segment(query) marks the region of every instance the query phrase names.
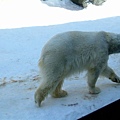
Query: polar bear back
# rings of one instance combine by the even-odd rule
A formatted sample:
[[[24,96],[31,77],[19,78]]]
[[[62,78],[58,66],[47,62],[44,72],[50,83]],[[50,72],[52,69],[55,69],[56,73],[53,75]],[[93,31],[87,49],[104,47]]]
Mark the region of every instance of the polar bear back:
[[[47,42],[43,48],[40,60],[40,63],[43,63],[45,68],[48,67],[52,68],[51,69],[60,71],[59,69],[67,70],[65,71],[70,74],[72,74],[71,73],[83,71],[85,69],[90,69],[88,68],[97,66],[98,63],[102,61],[106,61],[107,58],[108,60],[108,45],[106,40],[105,39],[103,32],[88,32],[74,31],[71,31],[67,32],[58,34],[53,37]],[[40,67],[42,67],[41,65]]]
[[[85,50],[89,50],[87,51],[98,48],[101,49],[100,47],[104,48],[104,44],[106,48],[107,43],[102,32],[87,32],[75,31],[71,31],[69,32],[61,33],[56,35],[49,40],[46,44],[43,49],[43,52],[51,51],[52,50],[58,52],[58,51],[60,52],[64,51],[67,55],[70,54],[70,51],[76,51],[80,52],[82,50],[88,52]]]

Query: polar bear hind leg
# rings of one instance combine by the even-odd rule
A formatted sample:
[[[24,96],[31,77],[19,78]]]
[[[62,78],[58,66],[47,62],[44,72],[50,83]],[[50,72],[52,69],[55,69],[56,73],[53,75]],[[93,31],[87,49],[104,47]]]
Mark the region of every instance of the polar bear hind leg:
[[[57,80],[44,79],[43,81],[35,93],[35,97],[34,95],[35,99],[35,101],[36,105],[40,107],[41,105],[41,103],[49,93],[50,95],[51,93],[52,97],[56,98],[65,97],[67,94],[67,92],[61,89],[63,84],[63,80],[59,79],[60,80],[55,79]]]
[[[60,82],[52,93],[52,95],[51,93],[52,97],[57,98],[59,98],[67,96],[67,92],[61,89],[63,84],[63,80],[61,81]]]
[[[58,87],[59,81],[60,80],[54,80],[44,79],[43,81],[35,93],[35,97],[34,95],[35,99],[35,102],[37,106],[41,106],[41,102],[44,100],[47,95],[52,93],[56,88],[57,85]]]

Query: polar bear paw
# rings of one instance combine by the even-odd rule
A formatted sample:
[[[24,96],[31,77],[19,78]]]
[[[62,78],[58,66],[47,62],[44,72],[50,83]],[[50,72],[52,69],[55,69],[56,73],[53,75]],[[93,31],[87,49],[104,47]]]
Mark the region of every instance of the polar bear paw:
[[[66,91],[62,90],[60,90],[60,91],[56,93],[57,92],[52,93],[52,97],[57,98],[59,98],[67,96],[68,94]]]
[[[89,88],[89,93],[92,94],[97,94],[101,92],[100,88],[96,87],[94,88]]]

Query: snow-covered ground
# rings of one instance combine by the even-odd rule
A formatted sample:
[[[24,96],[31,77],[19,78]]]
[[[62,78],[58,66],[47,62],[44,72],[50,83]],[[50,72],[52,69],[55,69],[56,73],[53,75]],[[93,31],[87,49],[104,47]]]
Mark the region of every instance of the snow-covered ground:
[[[70,30],[91,31],[100,31],[102,30],[116,33],[120,33],[120,23],[119,0],[108,0],[101,6],[97,6],[89,4],[87,8],[83,10],[76,5],[72,4],[69,0],[60,1],[62,0],[49,0],[44,3],[38,0],[0,0],[0,64],[0,120],[51,120],[74,120],[94,111],[120,98],[119,89],[120,91],[120,85],[112,82],[105,78],[99,78],[97,84],[101,89],[101,93],[98,95],[90,95],[88,92],[85,73],[82,73],[79,75],[72,76],[65,81],[63,88],[67,91],[69,95],[67,97],[58,99],[53,98],[50,96],[43,102],[41,108],[37,108],[34,103],[34,93],[40,82],[39,70],[37,65],[40,56],[41,50],[46,41],[54,35],[58,33]],[[115,55],[111,55],[109,60],[109,64],[116,72],[120,77],[120,53]]]

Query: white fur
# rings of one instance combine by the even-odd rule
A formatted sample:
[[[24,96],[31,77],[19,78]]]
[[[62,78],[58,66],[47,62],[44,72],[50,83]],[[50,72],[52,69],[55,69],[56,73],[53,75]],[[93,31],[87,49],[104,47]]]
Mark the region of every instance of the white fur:
[[[48,94],[50,94],[54,97],[63,97],[67,95],[67,92],[61,89],[64,79],[75,73],[78,73],[84,70],[88,70],[88,84],[89,92],[93,94],[99,93],[100,89],[94,86],[100,74],[110,79],[114,82],[120,82],[120,79],[114,72],[107,64],[109,54],[118,53],[120,52],[120,35],[118,34],[103,32],[88,32],[74,31],[71,31],[67,32],[58,34],[49,40],[43,48],[39,62],[40,71],[42,76],[42,82],[40,86],[37,90],[35,94],[35,101],[39,107],[41,103]]]

